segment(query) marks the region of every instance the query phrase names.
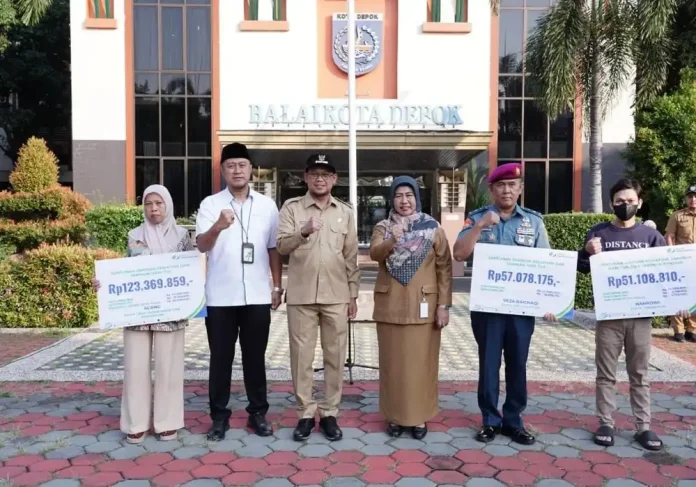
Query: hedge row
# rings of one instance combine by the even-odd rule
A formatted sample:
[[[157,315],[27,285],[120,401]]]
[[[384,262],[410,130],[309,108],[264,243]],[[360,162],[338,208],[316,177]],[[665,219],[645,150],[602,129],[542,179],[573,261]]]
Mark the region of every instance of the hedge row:
[[[604,222],[613,220],[613,215],[607,214],[567,213],[544,215],[544,220],[552,249],[578,251],[583,248],[586,234],[594,225]],[[594,309],[591,279],[589,274],[577,273],[575,305],[576,309]]]
[[[118,253],[102,249],[90,249],[80,246],[53,246],[46,245],[0,262],[0,323],[6,327],[88,327],[98,319],[96,295],[91,286],[91,280],[94,274],[94,260],[121,257]]]
[[[84,243],[86,239],[85,216],[91,205],[84,196],[65,187],[55,186],[34,192],[0,192],[0,246],[15,249],[20,252],[37,247],[43,243],[54,243],[61,242]]]
[[[106,205],[95,207],[86,214],[86,223],[90,246],[109,249],[121,253],[125,253],[127,246],[127,236],[128,232],[139,225],[143,223],[143,212],[141,207],[130,205]]]

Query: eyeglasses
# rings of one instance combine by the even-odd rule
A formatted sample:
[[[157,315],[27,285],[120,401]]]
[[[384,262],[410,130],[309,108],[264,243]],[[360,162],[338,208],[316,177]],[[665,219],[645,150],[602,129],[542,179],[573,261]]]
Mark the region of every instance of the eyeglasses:
[[[330,179],[335,174],[329,173],[308,173],[308,177],[312,180],[315,180],[322,179],[325,181]]]

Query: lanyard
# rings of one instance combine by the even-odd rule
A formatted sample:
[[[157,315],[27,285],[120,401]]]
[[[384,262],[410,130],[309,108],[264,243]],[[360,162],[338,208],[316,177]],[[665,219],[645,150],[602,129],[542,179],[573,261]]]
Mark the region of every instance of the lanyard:
[[[248,216],[247,222],[246,229],[243,220],[243,211],[244,205],[240,203],[240,210],[241,218],[237,213],[234,203],[236,200],[233,199],[230,203],[236,218],[239,220],[245,242],[249,241],[249,233],[252,212],[253,206],[253,198],[251,198],[249,213],[249,218]],[[250,198],[250,195],[247,197]]]

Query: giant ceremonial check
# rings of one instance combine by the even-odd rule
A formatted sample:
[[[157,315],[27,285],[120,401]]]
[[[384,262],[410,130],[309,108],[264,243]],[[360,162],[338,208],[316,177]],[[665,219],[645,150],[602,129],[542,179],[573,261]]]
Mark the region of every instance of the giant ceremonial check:
[[[205,299],[205,255],[197,251],[184,252],[117,259],[101,260],[96,262],[96,276],[101,285],[98,295],[99,321],[101,329],[109,329],[202,317],[206,316]]]
[[[674,315],[680,310],[689,310],[693,313],[696,309],[696,244],[675,246],[604,252],[594,255],[590,259],[596,315],[598,320],[604,320]]]
[[[548,313],[552,313],[558,318],[569,318],[573,317],[576,278],[577,252],[570,251],[487,244],[480,243],[475,245],[470,300],[470,310],[483,312],[542,317]]]

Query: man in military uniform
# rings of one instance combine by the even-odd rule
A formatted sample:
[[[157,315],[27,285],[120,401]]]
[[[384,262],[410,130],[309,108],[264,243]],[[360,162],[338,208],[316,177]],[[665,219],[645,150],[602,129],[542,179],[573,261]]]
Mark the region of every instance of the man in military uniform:
[[[532,445],[536,439],[524,429],[521,415],[527,403],[526,366],[531,339],[535,325],[535,317],[476,312],[471,312],[471,319],[474,336],[478,345],[479,365],[478,403],[482,413],[483,427],[477,434],[477,440],[483,442],[493,441],[499,432],[518,443]],[[519,206],[517,202],[523,189],[521,164],[511,163],[498,166],[490,175],[488,181],[494,204],[471,211],[454,246],[453,254],[456,261],[463,261],[471,255],[477,242],[525,247],[550,248],[542,217],[539,213]],[[499,371],[503,352],[505,356],[505,376],[507,393],[502,415],[498,410],[499,388]],[[543,318],[554,321],[555,317],[549,313]]]
[[[306,195],[286,201],[280,212],[277,236],[277,248],[281,255],[289,255],[288,282],[286,299],[289,331],[291,370],[300,419],[293,435],[296,441],[307,440],[315,426],[315,415],[318,407],[320,418],[320,428],[328,440],[333,441],[343,438],[336,419],[341,398],[349,318],[353,319],[357,312],[357,300],[359,288],[359,273],[357,261],[358,247],[357,231],[352,209],[348,204],[332,197],[331,191],[337,179],[336,171],[327,155],[317,154],[308,159],[304,176],[309,191]],[[313,398],[313,364],[317,333],[320,329],[323,354],[325,387],[324,399],[318,404]]]
[[[696,184],[688,187],[685,195],[687,207],[676,211],[671,216],[666,227],[666,234],[665,234],[667,245],[674,245],[691,244],[696,243]],[[674,331],[674,340],[682,343],[685,339],[691,342],[696,342],[696,319],[693,315],[687,319],[676,316],[672,318],[672,323]]]

